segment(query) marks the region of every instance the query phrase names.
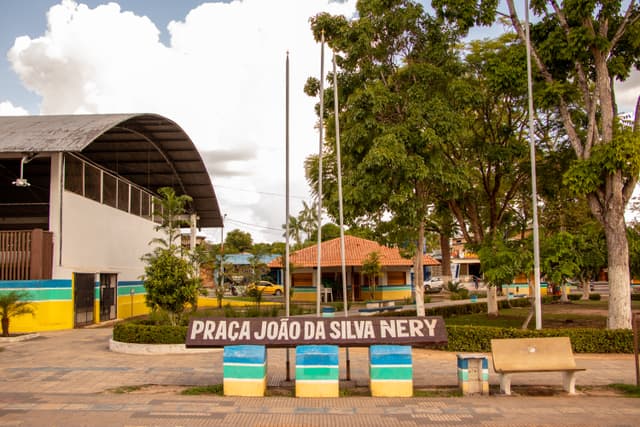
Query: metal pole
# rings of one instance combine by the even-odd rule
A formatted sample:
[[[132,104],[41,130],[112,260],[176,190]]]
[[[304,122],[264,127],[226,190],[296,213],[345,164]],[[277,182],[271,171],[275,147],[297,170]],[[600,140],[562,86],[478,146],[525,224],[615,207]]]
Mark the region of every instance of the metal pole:
[[[220,254],[221,252],[220,261],[220,282],[219,286],[221,287],[219,291],[222,291],[224,284],[224,241],[223,237],[224,227],[224,219],[226,218],[226,214],[223,215],[223,220],[221,230],[221,235]]]
[[[317,272],[316,295],[316,303],[317,317],[321,316],[320,308],[321,302],[321,289],[322,285],[321,278],[321,261],[322,257],[321,244],[321,227],[322,205],[322,196],[323,164],[323,130],[324,122],[323,118],[324,114],[324,45],[325,41],[324,34],[322,30],[321,39],[321,53],[320,84],[319,133],[319,150],[318,159],[319,165],[318,178],[318,207],[317,230]]]
[[[542,329],[540,275],[539,233],[537,206],[537,187],[535,141],[535,136],[533,98],[532,80],[531,59],[531,49],[529,19],[529,5],[528,0],[524,0],[525,10],[525,31],[526,49],[527,71],[528,101],[529,129],[529,142],[530,148],[531,170],[532,203],[533,223],[533,241],[534,263],[534,305],[536,321],[536,329]]]
[[[339,117],[338,85],[337,78],[337,74],[336,57],[334,52],[332,61],[333,65],[334,104],[336,149],[337,167],[338,195],[339,197],[339,215],[340,237],[341,259],[342,284],[344,307],[344,316],[348,318],[348,308],[347,285],[346,279],[345,242],[344,230],[343,209],[342,179],[341,166],[341,153],[340,140]],[[346,379],[350,381],[350,365],[349,348],[345,347],[346,359]]]
[[[286,203],[285,242],[285,292],[285,317],[288,319],[290,315],[290,289],[291,285],[290,278],[290,238],[289,234],[290,220],[290,211],[289,190],[290,192],[289,182],[290,178],[289,173],[289,122],[289,53],[287,50],[286,61],[286,85],[285,128],[285,143],[286,147],[285,151],[286,189]],[[290,352],[288,347],[286,350],[286,381],[290,381]]]

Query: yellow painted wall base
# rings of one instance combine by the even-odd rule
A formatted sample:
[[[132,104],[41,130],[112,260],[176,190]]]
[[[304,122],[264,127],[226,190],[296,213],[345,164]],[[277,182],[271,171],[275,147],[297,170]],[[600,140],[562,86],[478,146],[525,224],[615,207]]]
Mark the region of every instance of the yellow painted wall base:
[[[73,319],[73,306],[71,301],[48,301],[44,302],[33,302],[31,305],[35,312],[34,317],[28,314],[10,318],[9,332],[12,333],[24,333],[59,330],[70,329],[74,328]]]
[[[338,381],[302,381],[296,380],[295,386],[296,392],[296,397],[339,397],[339,385]]]
[[[226,379],[223,380],[224,396],[261,397],[265,395],[267,383],[265,377],[261,380],[248,380]]]
[[[413,397],[413,380],[389,380],[385,381],[375,380],[371,380],[370,385],[371,395],[374,397]]]
[[[471,384],[467,381],[463,381],[460,385],[461,390],[463,395],[473,394],[477,393],[477,388],[475,384],[474,383],[473,392],[471,392]],[[481,393],[483,395],[489,395],[489,385],[488,381],[483,381],[481,387],[482,388]]]

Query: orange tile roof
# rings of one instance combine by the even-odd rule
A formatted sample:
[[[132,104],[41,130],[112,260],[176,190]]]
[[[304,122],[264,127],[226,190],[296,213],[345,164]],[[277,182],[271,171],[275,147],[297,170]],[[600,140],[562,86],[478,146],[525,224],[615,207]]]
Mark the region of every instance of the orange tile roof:
[[[345,235],[345,264],[348,266],[361,266],[363,262],[371,252],[378,252],[380,256],[380,260],[381,266],[413,266],[413,260],[401,257],[398,248],[392,248],[381,245],[373,241],[357,237]],[[340,237],[327,241],[321,243],[321,267],[337,267],[341,266]],[[296,268],[317,266],[317,244],[294,252],[290,254],[290,261]],[[424,265],[439,265],[438,261],[428,255],[424,255]],[[282,258],[276,258],[268,264],[270,267],[277,268],[283,265]]]

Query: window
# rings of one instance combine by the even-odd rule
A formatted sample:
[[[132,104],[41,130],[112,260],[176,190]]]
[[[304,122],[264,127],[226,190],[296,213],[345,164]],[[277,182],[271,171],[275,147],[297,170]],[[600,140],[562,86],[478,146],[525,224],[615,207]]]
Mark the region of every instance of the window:
[[[64,178],[65,182],[64,188],[69,191],[73,192],[80,195],[83,195],[83,168],[84,162],[77,158],[66,154],[64,160],[65,166]]]
[[[130,211],[129,210],[129,187],[128,183],[124,182],[125,181],[118,180],[118,203],[117,208],[126,212]]]
[[[93,200],[101,203],[101,170],[89,164],[85,164],[84,169],[85,197]]]
[[[151,210],[150,205],[151,197],[149,193],[143,191],[142,193],[141,206],[141,215],[145,218],[150,219],[151,217]]]
[[[139,216],[141,212],[141,190],[138,188],[131,186],[131,198],[130,213],[134,214]]]
[[[117,207],[117,186],[118,182],[117,178],[113,176],[103,172],[103,192],[102,199],[103,203],[114,208]]]

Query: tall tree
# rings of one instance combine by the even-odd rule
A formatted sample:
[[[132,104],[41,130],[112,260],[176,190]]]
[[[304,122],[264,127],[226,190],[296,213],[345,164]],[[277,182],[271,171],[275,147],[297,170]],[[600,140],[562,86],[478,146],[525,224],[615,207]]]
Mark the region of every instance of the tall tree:
[[[554,105],[562,122],[566,137],[573,149],[577,159],[566,179],[567,183],[587,195],[591,212],[603,226],[607,244],[610,293],[608,320],[608,327],[614,329],[631,327],[629,253],[624,214],[626,206],[636,185],[640,168],[640,158],[637,126],[634,135],[621,131],[616,125],[616,110],[614,81],[627,79],[632,67],[640,67],[640,8],[635,0],[626,2],[603,0],[583,1],[579,0],[553,1],[533,0],[533,12],[540,18],[531,28],[531,55],[545,85],[544,95],[549,105]],[[475,24],[486,25],[493,23],[497,12],[497,0],[480,0],[465,2],[454,0],[433,0],[432,5],[438,10],[440,15],[457,23],[462,32]],[[519,37],[525,40],[525,29],[516,9],[514,0],[505,0],[509,9],[506,13]],[[636,124],[640,112],[636,109]]]
[[[235,229],[229,232],[228,232],[225,238],[224,253],[241,253],[248,252],[252,249],[253,241],[250,233],[241,231],[240,229]]]
[[[336,60],[341,69],[338,76],[340,91],[340,118],[345,221],[354,225],[371,221],[379,223],[386,216],[392,215],[396,224],[414,232],[416,284],[423,283],[422,267],[426,217],[436,188],[451,180],[461,180],[460,176],[452,172],[442,153],[442,145],[455,127],[456,120],[448,106],[452,95],[451,81],[460,70],[453,39],[447,29],[425,14],[421,5],[409,0],[372,0],[357,2],[358,19],[350,21],[341,16],[318,15],[311,20],[313,32],[318,41],[323,30],[328,44],[337,54]],[[334,145],[333,92],[329,89],[324,97],[328,114],[326,158],[331,159]],[[336,175],[329,173],[325,177],[323,200],[336,201]],[[424,317],[423,287],[416,286],[417,313]],[[317,95],[318,80],[309,79],[306,88],[308,94]],[[336,218],[337,203],[327,203],[328,212]],[[309,176],[310,181],[318,180],[318,176]]]

